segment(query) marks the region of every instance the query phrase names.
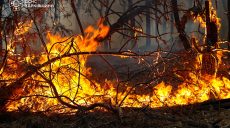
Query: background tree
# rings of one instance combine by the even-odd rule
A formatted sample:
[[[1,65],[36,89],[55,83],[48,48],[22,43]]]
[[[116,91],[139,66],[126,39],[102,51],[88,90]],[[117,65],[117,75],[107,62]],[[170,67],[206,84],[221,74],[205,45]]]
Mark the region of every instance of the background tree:
[[[131,33],[131,37],[135,37],[131,40],[130,47],[132,49],[136,49],[138,46],[135,36],[135,31],[131,31],[130,35]],[[136,29],[135,21],[136,23],[135,18],[134,16],[131,20],[130,18],[130,22],[129,20],[130,23],[130,27],[133,29]],[[131,9],[133,5],[133,0],[128,0],[128,8]]]
[[[147,33],[146,42],[146,49],[150,50],[151,44],[151,38],[149,37],[151,34],[151,21],[150,14],[151,16],[150,12],[150,8],[149,7],[146,11],[146,35]],[[151,1],[146,0],[145,2],[146,6],[147,6],[151,5]],[[154,4],[156,4],[156,1],[154,1]]]
[[[230,1],[228,1],[228,13],[227,11],[228,17],[228,40],[230,43]],[[230,46],[229,47],[230,49]]]
[[[2,55],[2,44],[3,46],[2,41],[2,34],[3,30],[2,19],[2,11],[3,7],[2,9],[4,2],[4,0],[3,0],[1,1],[0,2],[0,58]]]
[[[189,41],[187,38],[186,34],[184,30],[184,27],[180,21],[179,13],[178,11],[178,7],[177,0],[171,0],[172,7],[174,15],[174,18],[177,30],[179,34],[179,37],[181,40],[185,49],[187,50],[191,48]]]

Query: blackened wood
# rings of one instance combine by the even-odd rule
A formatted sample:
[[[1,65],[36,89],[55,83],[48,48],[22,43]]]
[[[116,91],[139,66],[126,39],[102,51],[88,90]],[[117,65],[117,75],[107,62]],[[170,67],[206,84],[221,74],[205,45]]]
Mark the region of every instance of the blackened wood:
[[[0,58],[2,55],[2,44],[3,46],[2,39],[3,25],[2,22],[2,13],[3,1],[1,1],[0,4]],[[0,61],[0,63],[1,63],[1,62]]]
[[[206,25],[207,37],[206,42],[208,47],[208,51],[210,51],[210,47],[215,46],[218,40],[218,30],[217,26],[216,21],[212,21],[210,18],[209,2],[210,1],[205,1],[206,15]]]
[[[207,27],[210,22],[210,14],[209,5],[209,1],[205,1],[205,5],[206,15],[206,25]]]
[[[99,41],[100,42],[101,42],[109,38],[113,33],[117,31],[126,23],[132,19],[136,16],[140,14],[148,9],[152,8],[152,6],[153,0],[147,0],[145,1],[150,3],[147,7],[146,5],[142,6],[138,6],[134,8],[130,9],[122,14],[116,22],[110,26],[110,29],[108,34],[103,38],[96,38],[95,40]]]
[[[228,0],[228,14],[227,12],[228,16],[228,42],[229,42],[230,42],[230,1]],[[228,43],[228,48],[230,51],[230,44]],[[230,57],[230,52],[229,55]]]
[[[204,74],[214,75],[216,71],[217,65],[217,60],[215,54],[212,54],[211,49],[212,46],[216,46],[215,45],[217,42],[218,37],[217,26],[215,22],[213,20],[212,22],[210,18],[209,1],[205,1],[206,20],[206,30],[207,34],[206,39],[207,51],[203,54],[201,71],[203,75]]]
[[[202,60],[202,64],[201,71],[202,75],[208,74],[210,75],[214,75],[216,73],[216,69],[218,65],[217,66],[217,61],[219,60],[215,59],[218,57],[214,56],[216,55],[208,52],[205,53],[203,53]]]

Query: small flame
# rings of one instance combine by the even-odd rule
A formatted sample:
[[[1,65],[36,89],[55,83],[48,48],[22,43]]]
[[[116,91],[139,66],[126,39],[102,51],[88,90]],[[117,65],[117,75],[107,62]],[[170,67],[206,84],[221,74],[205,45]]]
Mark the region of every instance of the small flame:
[[[33,24],[33,20],[29,20],[31,21],[21,22],[19,22],[14,32],[15,36],[16,34],[17,36],[22,35],[28,32],[32,26]]]
[[[206,28],[206,23],[200,14],[198,14],[195,18],[194,16],[194,21],[195,23],[199,23],[202,28]]]

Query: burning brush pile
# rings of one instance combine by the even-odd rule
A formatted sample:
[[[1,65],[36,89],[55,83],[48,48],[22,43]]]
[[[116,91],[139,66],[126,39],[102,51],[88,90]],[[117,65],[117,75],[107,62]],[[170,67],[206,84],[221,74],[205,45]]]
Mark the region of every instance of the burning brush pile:
[[[45,51],[33,54],[25,48],[26,53],[14,54],[13,44],[33,40],[28,37],[31,27],[37,25],[33,19],[26,22],[19,22],[13,34],[17,38],[7,39],[9,43],[3,57],[3,61],[0,73],[0,104],[2,112],[30,112],[32,113],[39,112],[43,114],[57,114],[74,115],[75,113],[88,111],[93,112],[99,111],[104,112],[111,111],[117,113],[122,117],[123,116],[123,109],[131,108],[136,109],[154,109],[167,108],[177,106],[182,106],[194,104],[212,100],[216,101],[230,98],[230,64],[227,52],[213,45],[199,49],[196,37],[192,38],[193,47],[190,51],[174,52],[176,53],[160,50],[154,52],[138,53],[132,51],[104,52],[98,50],[101,40],[109,35],[111,28],[104,24],[103,18],[94,26],[88,26],[81,35],[65,36],[55,33],[55,34],[50,31],[46,32],[46,39],[41,41]],[[122,60],[132,59],[135,66],[142,67],[143,71],[136,72],[126,79],[121,80],[120,75],[104,57],[106,56],[112,56]],[[106,75],[99,77],[88,64],[88,60],[95,56],[101,56],[105,62],[114,70],[108,73],[114,75],[114,78],[107,78]],[[219,20],[215,17],[211,17],[209,22],[219,24]],[[202,16],[198,16],[195,22],[204,23]],[[207,28],[207,24],[202,27]],[[41,36],[35,38],[42,38]]]
[[[2,109],[8,111],[16,111],[20,110],[33,112],[58,113],[69,113],[80,110],[89,110],[98,107],[107,110],[114,110],[119,107],[131,107],[138,108],[145,107],[154,108],[193,104],[203,102],[212,99],[220,100],[230,98],[230,83],[228,71],[229,67],[228,60],[222,61],[223,55],[222,51],[215,52],[215,70],[214,74],[204,73],[202,65],[204,54],[194,53],[166,53],[162,51],[139,55],[131,52],[109,53],[105,53],[97,51],[99,44],[95,39],[106,37],[110,27],[104,26],[100,20],[97,29],[90,25],[85,31],[85,36],[79,35],[68,37],[62,37],[59,35],[54,35],[48,32],[47,37],[46,52],[28,57],[22,57],[8,56],[4,70],[0,73],[5,84],[1,86],[1,97]],[[119,82],[105,79],[98,82],[92,79],[91,68],[86,66],[87,59],[93,55],[110,55],[119,56],[123,59],[130,58],[138,58],[137,65],[143,65],[146,56],[157,56],[158,61],[151,65],[152,71],[148,76],[152,81],[148,83]],[[27,29],[22,30],[27,31]]]
[[[47,33],[47,37],[46,52],[27,57],[23,57],[19,55],[15,57],[10,51],[4,68],[1,72],[1,83],[5,82],[1,86],[1,99],[2,111],[15,112],[15,111],[24,112],[40,112],[44,114],[60,113],[71,115],[79,111],[112,111],[121,114],[124,108],[142,108],[155,109],[199,103],[210,100],[230,99],[229,59],[225,59],[225,55],[223,51],[215,52],[215,70],[214,75],[202,70],[208,70],[202,67],[203,58],[204,54],[195,51],[179,53],[172,53],[160,51],[143,54],[139,54],[129,51],[114,53],[96,51],[100,43],[95,39],[105,37],[109,31],[109,27],[104,25],[99,21],[96,28],[89,26],[85,31],[85,36],[79,35],[68,37],[63,37],[57,34]],[[114,56],[124,60],[132,58],[136,60],[136,65],[142,66],[146,66],[145,61],[149,58],[153,58],[153,64],[148,67],[149,69],[148,73],[137,75],[137,79],[145,79],[150,81],[148,83],[132,81],[125,81],[120,82],[114,79],[109,80],[105,77],[99,81],[93,78],[92,69],[86,66],[88,60],[90,56],[99,56],[97,55],[110,56]],[[38,125],[46,120],[52,121],[43,115],[40,117],[32,117],[35,122],[32,122],[33,125]],[[181,120],[181,118],[177,119],[165,112],[167,116],[165,120],[174,119],[172,122]],[[151,116],[156,115],[160,118],[161,117],[158,112],[147,111]],[[132,115],[140,116],[139,113],[132,111],[127,113],[128,117]],[[180,123],[171,124],[168,122],[169,127],[174,126],[181,125]],[[95,114],[87,114],[86,117],[94,118]],[[209,125],[202,124],[192,124],[205,127]],[[104,113],[96,116],[110,116]],[[62,116],[63,122],[69,118]],[[24,120],[32,120],[31,117],[27,117]],[[28,30],[23,29],[25,34]],[[144,123],[142,120],[137,123]],[[29,26],[33,22],[28,22]],[[46,121],[46,126],[50,123]],[[98,121],[103,119],[94,119]],[[157,125],[151,123],[148,125]],[[59,124],[53,124],[54,127]]]

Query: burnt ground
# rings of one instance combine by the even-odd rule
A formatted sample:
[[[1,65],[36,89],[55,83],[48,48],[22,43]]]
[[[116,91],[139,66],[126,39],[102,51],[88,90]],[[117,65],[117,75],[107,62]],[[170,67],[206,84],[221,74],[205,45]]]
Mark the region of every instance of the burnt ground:
[[[227,107],[214,107],[210,104],[206,104],[199,107],[193,105],[191,106],[182,106],[170,108],[153,109],[145,108],[122,108],[119,115],[116,113],[109,112],[105,112],[98,110],[93,111],[95,112],[79,113],[75,113],[71,115],[53,114],[49,115],[49,116],[39,113],[20,112],[2,113],[0,115],[0,128],[230,128],[230,109]]]

